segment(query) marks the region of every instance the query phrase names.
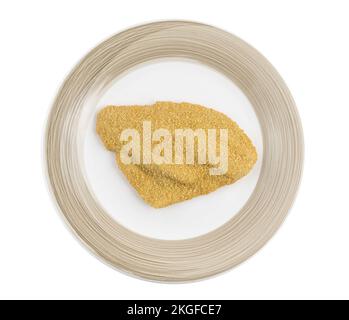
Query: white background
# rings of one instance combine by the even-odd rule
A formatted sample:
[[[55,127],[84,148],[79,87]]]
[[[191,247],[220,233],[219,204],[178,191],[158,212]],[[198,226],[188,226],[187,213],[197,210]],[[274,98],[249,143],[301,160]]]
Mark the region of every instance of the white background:
[[[1,1],[0,8],[0,148],[0,298],[38,298],[177,299],[316,298],[349,298],[349,203],[348,199],[349,163],[348,141],[349,89],[349,5],[347,1],[181,1],[101,1]],[[146,282],[126,276],[103,264],[80,245],[65,226],[49,196],[43,172],[42,149],[43,130],[48,111],[59,86],[69,71],[85,53],[107,37],[129,26],[160,19],[189,19],[212,24],[232,32],[250,43],[266,56],[279,71],[288,85],[297,103],[304,127],[306,157],[302,184],[295,204],[286,222],[274,238],[259,253],[242,265],[230,272],[211,279],[194,283],[172,285]]]

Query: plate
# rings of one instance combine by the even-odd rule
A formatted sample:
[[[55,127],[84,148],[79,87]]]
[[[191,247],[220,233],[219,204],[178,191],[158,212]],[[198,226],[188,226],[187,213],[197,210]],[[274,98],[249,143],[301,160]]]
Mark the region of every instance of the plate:
[[[163,21],[138,26],[122,32],[103,42],[84,57],[67,78],[58,93],[48,119],[46,138],[46,166],[51,189],[60,210],[71,228],[84,244],[107,263],[129,274],[150,280],[170,282],[185,282],[209,277],[230,269],[244,261],[255,253],[271,238],[285,218],[294,200],[301,177],[303,158],[303,137],[299,117],[292,97],[283,80],[267,60],[253,48],[240,39],[227,32],[208,25],[185,21]],[[241,91],[253,110],[259,124],[256,139],[260,139],[260,163],[250,181],[242,182],[206,199],[199,197],[159,213],[152,212],[130,195],[130,203],[122,201],[129,196],[122,186],[128,183],[119,179],[113,190],[113,181],[106,183],[107,178],[100,179],[108,189],[122,196],[113,200],[119,214],[111,215],[91,178],[91,172],[98,176],[102,171],[92,169],[94,163],[110,160],[97,160],[100,153],[106,155],[105,149],[95,153],[85,144],[91,131],[91,122],[98,107],[108,94],[124,77],[142,66],[162,62],[168,59],[205,66],[230,81]],[[207,222],[203,228],[198,213],[206,207],[202,220]],[[171,233],[171,227],[186,230],[179,234]],[[245,189],[251,190],[243,196],[236,196]],[[246,124],[254,122],[251,113]],[[225,202],[218,200],[225,195]],[[153,230],[166,230],[161,233]],[[206,85],[210,89],[210,80]]]

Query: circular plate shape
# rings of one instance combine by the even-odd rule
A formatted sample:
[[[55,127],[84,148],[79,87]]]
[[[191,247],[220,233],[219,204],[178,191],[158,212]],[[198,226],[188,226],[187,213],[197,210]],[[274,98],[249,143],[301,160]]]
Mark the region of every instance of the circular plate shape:
[[[300,181],[303,161],[303,136],[300,122],[294,102],[283,80],[267,60],[253,48],[237,37],[214,27],[197,23],[181,21],[162,21],[134,27],[109,38],[90,52],[75,68],[66,79],[55,100],[48,120],[45,149],[48,175],[52,191],[61,211],[77,236],[94,252],[106,262],[119,269],[136,276],[157,281],[182,282],[209,277],[227,270],[241,263],[258,251],[274,234],[286,216],[293,202]],[[198,61],[222,73],[234,82],[244,93],[251,103],[259,120],[263,137],[263,162],[258,182],[252,194],[241,210],[222,226],[204,235],[182,240],[163,240],[147,237],[133,232],[118,223],[103,210],[91,191],[85,178],[81,157],[81,146],[79,142],[79,121],[86,101],[126,70],[142,63],[161,58],[186,58]]]

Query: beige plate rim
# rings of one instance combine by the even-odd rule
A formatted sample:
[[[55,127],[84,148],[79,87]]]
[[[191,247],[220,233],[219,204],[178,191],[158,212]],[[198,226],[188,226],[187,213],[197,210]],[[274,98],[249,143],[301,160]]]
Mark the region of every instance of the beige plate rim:
[[[281,77],[268,61],[256,50],[239,38],[218,28],[190,21],[160,21],[133,27],[111,37],[92,50],[83,58],[66,79],[57,95],[48,118],[45,144],[46,168],[51,191],[61,212],[74,232],[90,250],[110,265],[129,274],[145,279],[164,282],[186,282],[210,277],[235,267],[253,255],[274,235],[284,220],[296,196],[302,173],[304,148],[302,127],[293,98]],[[120,74],[138,64],[152,60],[169,57],[194,59],[221,72],[235,82],[249,99],[258,117],[263,135],[263,164],[257,185],[253,193],[242,209],[224,225],[202,236],[181,240],[162,240],[150,238],[134,233],[116,222],[101,207],[88,186],[81,163],[81,147],[78,142],[78,124],[85,102]]]

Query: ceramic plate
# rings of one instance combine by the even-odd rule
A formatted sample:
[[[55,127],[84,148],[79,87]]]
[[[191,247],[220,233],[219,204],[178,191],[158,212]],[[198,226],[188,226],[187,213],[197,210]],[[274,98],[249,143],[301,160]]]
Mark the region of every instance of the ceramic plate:
[[[253,48],[237,37],[220,29],[199,23],[178,21],[162,21],[134,27],[109,38],[86,55],[68,76],[57,95],[48,120],[46,140],[47,171],[53,195],[68,224],[85,245],[110,265],[135,276],[157,281],[182,282],[210,277],[236,266],[254,254],[271,238],[285,218],[293,202],[300,181],[303,158],[303,141],[301,125],[293,99],[283,80],[267,60]],[[209,194],[162,209],[154,209],[143,203],[115,165],[113,155],[104,149],[95,132],[95,116],[99,109],[108,104],[151,104],[158,100],[187,101],[213,107],[231,117],[244,129],[256,146],[259,160],[250,174],[237,182]]]

